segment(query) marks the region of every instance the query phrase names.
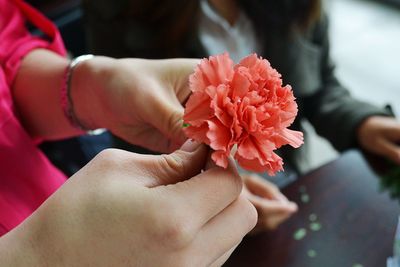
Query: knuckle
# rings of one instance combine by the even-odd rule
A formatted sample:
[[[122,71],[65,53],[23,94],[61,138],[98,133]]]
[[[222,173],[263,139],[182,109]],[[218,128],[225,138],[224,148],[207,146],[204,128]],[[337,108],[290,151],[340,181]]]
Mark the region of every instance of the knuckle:
[[[117,149],[105,149],[98,153],[92,161],[99,165],[108,168],[106,167],[111,167],[115,165],[117,161],[115,160],[120,157],[120,151]]]
[[[272,192],[277,193],[281,192],[280,191],[280,190],[276,185],[271,183],[272,184],[269,184],[270,187]]]
[[[95,159],[100,160],[100,161],[107,160],[114,157],[114,156],[118,155],[118,150],[116,149],[108,148],[103,150],[96,155]]]
[[[193,236],[191,228],[188,224],[181,220],[174,218],[176,219],[169,219],[165,225],[164,226],[160,237],[162,242],[166,242],[169,246],[175,250],[177,249],[181,249],[187,246],[191,241]]]
[[[227,181],[235,194],[238,195],[242,192],[243,184],[243,182],[240,176],[236,173],[234,173],[228,170],[223,170],[225,176]]]
[[[258,214],[256,209],[245,197],[241,196],[239,199],[241,205],[241,209],[243,213],[245,220],[245,224],[246,222],[249,229],[250,230],[256,226],[258,218]]]
[[[182,129],[181,124],[182,126],[182,120],[183,116],[181,113],[175,112],[171,112],[171,113],[166,121],[167,125],[166,125],[169,132],[170,137],[173,137],[178,136]]]
[[[226,169],[220,167],[216,167],[212,169],[211,168],[212,175],[216,177],[218,177],[219,181],[225,185],[223,186],[228,188],[237,195],[241,193],[243,186],[243,181],[240,175],[236,172],[228,168]]]
[[[209,174],[217,178],[218,185],[225,190],[235,199],[239,196],[242,191],[243,187],[243,182],[240,176],[237,174],[228,169],[218,168],[212,169]]]
[[[184,162],[182,158],[178,153],[180,152],[176,152],[168,155],[165,154],[161,155],[161,167],[166,169],[167,171],[168,169],[168,173],[171,173],[171,171],[175,174],[184,176],[186,172]]]
[[[162,211],[167,211],[160,213],[160,208],[156,213],[155,211],[152,220],[156,223],[152,227],[153,236],[156,241],[162,246],[171,249],[176,250],[181,249],[188,246],[194,237],[194,233],[193,225],[191,224],[189,219],[182,214],[175,208],[168,207],[168,204],[164,203],[160,205]]]
[[[170,227],[168,232],[166,232],[170,242],[174,248],[179,249],[186,247],[189,242],[191,238],[190,231],[188,231],[184,224],[177,224],[174,226]]]

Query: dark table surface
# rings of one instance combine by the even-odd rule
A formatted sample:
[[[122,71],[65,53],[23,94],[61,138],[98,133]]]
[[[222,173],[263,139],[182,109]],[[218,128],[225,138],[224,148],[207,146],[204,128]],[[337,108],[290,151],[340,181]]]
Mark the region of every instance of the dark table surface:
[[[386,259],[393,254],[393,242],[400,209],[399,201],[390,198],[388,193],[380,191],[380,180],[361,154],[356,151],[351,151],[344,154],[338,159],[300,178],[294,183],[282,190],[288,198],[298,203],[299,207],[299,212],[286,222],[281,225],[276,231],[246,237],[224,266],[234,266],[303,267],[351,267],[355,266],[372,267],[386,267]],[[315,214],[321,229],[317,231],[310,230],[310,214]],[[294,240],[294,233],[301,228],[306,229],[306,234],[302,240]],[[309,201],[305,201],[308,195]]]

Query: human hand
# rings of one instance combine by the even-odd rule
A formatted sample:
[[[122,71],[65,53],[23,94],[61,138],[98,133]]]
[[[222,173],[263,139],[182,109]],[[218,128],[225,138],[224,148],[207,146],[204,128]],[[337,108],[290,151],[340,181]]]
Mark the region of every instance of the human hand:
[[[385,157],[393,161],[398,164],[400,164],[400,122],[394,118],[390,117],[376,116],[371,116],[364,121],[359,127],[357,133],[358,141],[361,147],[368,151]]]
[[[203,172],[208,152],[205,146],[188,141],[181,149],[170,155],[153,156],[136,154],[120,150],[107,150],[101,153],[92,161],[72,177],[29,218],[19,227],[9,233],[8,237],[0,240],[0,249],[3,243],[13,238],[20,240],[30,238],[27,246],[15,249],[10,247],[7,251],[16,251],[17,260],[23,261],[36,259],[38,261],[24,266],[208,266],[219,266],[227,259],[246,233],[250,231],[256,223],[256,211],[249,201],[240,195],[243,183],[232,163],[227,169],[207,166]],[[20,266],[15,263],[7,266]],[[22,252],[25,256],[20,258]]]
[[[190,94],[188,78],[199,60],[191,59],[150,60],[138,59],[114,59],[103,57],[96,57],[88,61],[83,62],[75,69],[71,89],[77,115],[85,123],[94,128],[107,128],[116,135],[131,143],[142,146],[155,151],[164,152],[170,152],[178,148],[186,139],[182,129],[182,119],[184,110],[182,105]]]
[[[276,228],[293,214],[298,209],[297,204],[288,200],[274,184],[254,174],[243,174],[242,178],[244,182],[243,192],[245,197],[254,205],[258,213],[258,221],[256,226],[251,233],[268,230],[272,230]]]

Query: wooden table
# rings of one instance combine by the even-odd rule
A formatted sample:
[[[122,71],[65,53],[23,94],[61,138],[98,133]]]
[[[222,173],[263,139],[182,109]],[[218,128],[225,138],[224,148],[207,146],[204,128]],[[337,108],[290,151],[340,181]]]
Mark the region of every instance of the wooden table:
[[[379,179],[359,152],[351,151],[346,153],[338,159],[306,175],[287,187],[283,191],[288,198],[298,203],[299,207],[299,212],[273,232],[265,233],[245,238],[241,244],[224,266],[242,266],[251,267],[256,266],[279,267],[352,267],[359,263],[364,267],[386,267],[386,258],[392,255],[394,235],[400,210],[399,201],[390,199],[389,195],[379,189]],[[310,231],[310,217],[311,213],[317,215],[317,221],[323,227],[318,231]],[[294,233],[300,228],[306,229],[307,233],[302,240],[294,240]],[[305,203],[304,194],[309,195],[309,202]]]

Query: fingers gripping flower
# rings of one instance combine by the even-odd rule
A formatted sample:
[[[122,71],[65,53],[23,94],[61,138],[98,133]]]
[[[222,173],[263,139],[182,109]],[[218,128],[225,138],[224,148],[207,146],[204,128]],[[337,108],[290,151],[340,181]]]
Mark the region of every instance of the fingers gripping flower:
[[[201,60],[190,79],[190,85],[192,93],[186,105],[184,117],[184,121],[188,126],[184,130],[188,137],[206,143],[213,149],[212,158],[218,166],[226,168],[228,163],[228,158],[233,147],[237,144],[237,150],[234,157],[242,167],[248,170],[260,172],[267,172],[272,175],[281,170],[283,164],[282,159],[273,151],[284,145],[288,144],[296,148],[303,144],[303,136],[301,132],[287,129],[293,122],[297,114],[297,105],[290,85],[282,86],[281,76],[276,70],[272,68],[267,60],[258,57],[254,54],[248,56],[235,65],[227,53]]]

